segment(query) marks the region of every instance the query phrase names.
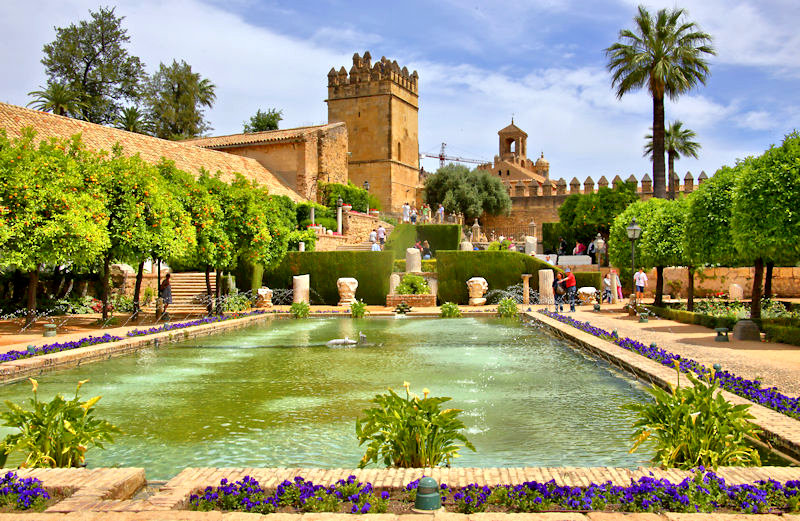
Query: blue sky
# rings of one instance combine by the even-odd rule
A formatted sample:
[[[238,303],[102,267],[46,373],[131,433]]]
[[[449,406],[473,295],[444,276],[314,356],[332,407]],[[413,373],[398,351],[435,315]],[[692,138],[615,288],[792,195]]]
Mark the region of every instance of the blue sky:
[[[638,2],[631,0],[562,0],[399,2],[324,0],[303,2],[242,0],[144,0],[114,2],[131,36],[130,52],[141,57],[150,72],[174,58],[183,59],[217,85],[217,103],[208,115],[216,135],[240,132],[242,123],[259,108],[277,107],[284,110],[283,128],[326,122],[326,75],[331,66],[350,68],[352,53],[369,50],[375,59],[383,55],[420,72],[420,152],[436,152],[443,140],[453,155],[490,160],[497,152],[497,131],[509,123],[511,116],[528,134],[529,155],[545,152],[554,178],[640,176],[652,168],[640,151],[652,119],[651,101],[643,91],[617,100],[611,89],[603,49],[616,40],[619,29],[630,27]],[[650,8],[681,6],[713,39],[719,55],[711,60],[710,82],[666,106],[667,120],[678,119],[697,132],[702,148],[700,158],[678,161],[678,172],[712,173],[721,165],[763,150],[800,125],[800,2],[795,0],[710,0],[682,2],[645,2]],[[40,48],[54,38],[53,26],[63,26],[83,18],[100,4],[85,0],[12,1],[0,2],[0,101],[23,105],[29,102],[28,92],[45,83]],[[437,160],[424,160],[425,169],[436,169]]]

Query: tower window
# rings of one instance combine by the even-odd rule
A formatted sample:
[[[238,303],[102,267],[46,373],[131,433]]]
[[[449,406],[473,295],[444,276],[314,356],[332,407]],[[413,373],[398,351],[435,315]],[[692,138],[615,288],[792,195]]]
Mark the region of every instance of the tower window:
[[[510,176],[510,170],[507,170],[507,176]]]
[[[399,161],[401,157],[401,144],[399,141],[397,144],[397,157]]]

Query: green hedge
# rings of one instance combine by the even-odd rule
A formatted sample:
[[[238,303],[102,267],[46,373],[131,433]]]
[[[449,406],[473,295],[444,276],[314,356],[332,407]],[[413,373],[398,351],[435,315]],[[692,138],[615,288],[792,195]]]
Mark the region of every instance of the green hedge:
[[[395,259],[405,259],[406,248],[413,247],[416,241],[416,230],[414,225],[405,223],[403,224],[398,224],[390,233],[385,246],[385,251],[391,251]]]
[[[800,327],[794,327],[769,324],[762,324],[762,328],[766,334],[767,340],[771,342],[778,342],[793,345],[800,346]]]
[[[550,265],[538,259],[519,252],[503,251],[441,251],[437,253],[438,297],[441,302],[455,302],[464,304],[468,302],[467,280],[475,276],[484,277],[489,285],[489,290],[502,289],[521,282],[521,276],[524,272],[534,275],[530,280],[532,289],[538,289],[538,269],[553,269]],[[555,271],[562,271],[556,268]]]
[[[593,287],[598,290],[602,290],[602,277],[600,272],[574,272],[576,283],[578,288],[585,287]]]
[[[428,260],[422,260],[422,272],[437,272],[437,266],[436,259],[430,259]],[[406,263],[405,259],[395,259],[393,262],[393,272],[405,272]]]
[[[332,251],[330,252],[289,252],[281,263],[275,269],[265,272],[263,276],[263,284],[271,288],[291,288],[293,275],[309,274],[312,293],[312,302],[321,299],[323,304],[334,305],[338,303],[339,297],[336,281],[342,277],[354,277],[360,282],[355,297],[363,300],[368,304],[383,305],[389,290],[389,277],[392,271],[392,256],[390,252],[352,251]],[[314,291],[320,296],[315,300]]]
[[[561,231],[561,226],[559,222],[546,222],[542,224],[542,234],[543,252],[548,253],[556,253],[558,249],[559,237],[563,235]]]
[[[728,317],[715,317],[710,315],[661,307],[651,306],[647,306],[650,311],[656,315],[668,319],[687,324],[695,324],[710,328],[720,328],[724,327],[732,330],[738,320]]]
[[[416,226],[416,237],[418,242],[428,241],[430,246],[434,253],[440,250],[458,250],[461,236],[460,226],[456,224],[421,224]]]

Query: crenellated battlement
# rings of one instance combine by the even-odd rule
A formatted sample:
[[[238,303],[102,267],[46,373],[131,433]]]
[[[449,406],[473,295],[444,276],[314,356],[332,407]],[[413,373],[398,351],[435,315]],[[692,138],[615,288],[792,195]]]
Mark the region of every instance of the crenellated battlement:
[[[634,183],[637,187],[637,193],[643,198],[650,198],[653,194],[652,179],[647,173],[639,181],[633,174],[623,181],[619,175],[615,176],[610,184],[605,176],[601,176],[596,184],[592,177],[587,177],[583,184],[575,177],[568,183],[562,178],[555,180],[540,182],[533,180],[503,180],[503,183],[511,197],[538,198],[565,196],[575,194],[595,193],[602,187],[616,187],[624,183]],[[683,184],[676,173],[672,179],[678,193],[690,193],[696,188],[695,179],[691,172],[687,172],[683,178]],[[703,183],[708,177],[704,171],[697,177],[697,186]]]
[[[356,95],[358,91],[373,87],[377,90],[388,83],[396,85],[417,96],[419,75],[415,69],[411,74],[405,66],[401,68],[396,60],[391,61],[384,57],[372,64],[370,52],[366,51],[362,57],[357,52],[353,56],[353,64],[349,72],[342,66],[338,71],[334,67],[329,71],[328,76],[329,98],[333,98]]]

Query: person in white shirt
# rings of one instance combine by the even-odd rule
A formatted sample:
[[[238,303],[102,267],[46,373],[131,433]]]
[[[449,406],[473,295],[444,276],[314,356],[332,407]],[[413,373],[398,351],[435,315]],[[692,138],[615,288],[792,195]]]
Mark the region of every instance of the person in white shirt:
[[[438,220],[440,224],[444,222],[444,208],[442,204],[439,204],[439,208],[437,210],[438,216]]]
[[[641,301],[644,297],[644,291],[648,281],[648,277],[644,272],[643,268],[640,268],[639,271],[634,274],[634,281],[636,293],[636,298]]]
[[[379,243],[375,242],[373,242],[371,247],[371,251],[375,251],[379,252],[382,251],[381,246]]]
[[[402,219],[404,223],[408,223],[410,219],[410,207],[408,203],[406,201],[402,207]]]
[[[374,229],[370,232],[369,237],[369,242],[373,244],[377,242],[377,231],[378,230]]]
[[[377,230],[377,239],[381,246],[385,243],[386,235],[386,230],[382,224],[379,226]]]

